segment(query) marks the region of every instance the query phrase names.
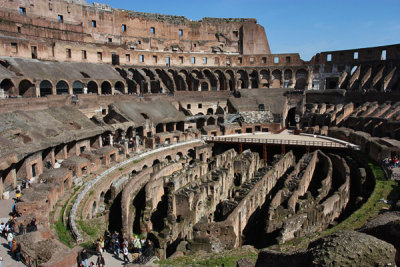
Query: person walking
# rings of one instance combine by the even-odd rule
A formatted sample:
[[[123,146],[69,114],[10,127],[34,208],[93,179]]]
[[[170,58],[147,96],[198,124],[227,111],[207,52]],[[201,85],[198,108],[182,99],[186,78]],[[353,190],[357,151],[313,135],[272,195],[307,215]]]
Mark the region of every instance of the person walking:
[[[123,249],[123,256],[124,254],[123,258],[124,262],[129,262],[128,252],[129,254],[127,246],[124,246]]]
[[[102,267],[105,266],[105,260],[103,256],[101,255],[103,254],[98,254],[97,260],[96,263],[98,267]]]
[[[80,254],[80,256],[81,264],[86,267],[88,267],[88,255],[86,250],[84,249],[83,249]]]
[[[9,248],[12,249],[12,242],[14,238],[13,233],[10,231],[7,236],[7,241],[9,245]]]

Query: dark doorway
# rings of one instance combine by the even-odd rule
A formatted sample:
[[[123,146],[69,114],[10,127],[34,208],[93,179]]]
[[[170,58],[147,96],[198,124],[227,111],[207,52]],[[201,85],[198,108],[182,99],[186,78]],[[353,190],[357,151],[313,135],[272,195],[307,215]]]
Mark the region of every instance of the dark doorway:
[[[133,233],[140,234],[141,234],[140,227],[140,223],[142,216],[143,218],[143,213],[145,208],[146,202],[146,198],[145,185],[138,193],[134,199],[133,201],[133,205],[135,208],[135,216],[133,226]]]
[[[122,192],[117,195],[117,196],[114,200],[110,208],[109,217],[109,224],[108,229],[111,233],[112,232],[116,231],[121,232],[122,226],[122,217],[121,206]],[[110,203],[110,201],[107,195],[108,191],[105,196],[105,201],[106,205]]]

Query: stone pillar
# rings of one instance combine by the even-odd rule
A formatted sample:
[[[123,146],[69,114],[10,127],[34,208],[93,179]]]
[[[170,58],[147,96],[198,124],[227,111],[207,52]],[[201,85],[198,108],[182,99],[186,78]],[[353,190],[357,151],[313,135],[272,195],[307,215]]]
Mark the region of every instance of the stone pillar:
[[[88,90],[87,85],[84,85],[83,92],[85,94],[87,94]]]
[[[113,146],[113,136],[114,135],[110,134],[109,135],[110,146]]]
[[[166,132],[166,123],[163,123],[163,132]]]
[[[51,164],[54,169],[56,159],[55,158],[55,148],[52,148],[50,152],[51,160]]]
[[[35,93],[36,97],[40,97],[40,85],[38,84],[36,84],[35,89]]]

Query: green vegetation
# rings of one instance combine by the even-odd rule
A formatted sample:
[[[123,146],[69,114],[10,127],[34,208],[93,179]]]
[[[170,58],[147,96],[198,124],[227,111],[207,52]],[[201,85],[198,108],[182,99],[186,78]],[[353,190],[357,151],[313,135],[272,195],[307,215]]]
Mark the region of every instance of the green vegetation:
[[[59,240],[66,245],[71,248],[73,247],[72,245],[74,241],[74,237],[73,237],[71,232],[68,229],[63,223],[63,215],[66,208],[68,204],[68,202],[66,202],[63,207],[60,213],[58,220],[53,227],[56,230]]]
[[[223,263],[225,267],[236,267],[237,261],[243,258],[247,258],[255,263],[258,255],[257,251],[248,249],[240,248],[242,249],[238,249],[229,251],[225,251],[221,253],[216,253],[201,255],[195,255],[185,256],[173,259],[169,259],[156,262],[162,266],[207,266],[211,267],[218,266],[222,266]]]
[[[364,161],[367,161],[370,168],[376,180],[375,188],[367,201],[360,209],[356,210],[353,214],[343,221],[334,227],[327,230],[322,235],[328,235],[334,232],[341,230],[353,230],[361,227],[369,220],[378,216],[379,212],[384,208],[389,208],[389,205],[379,200],[382,199],[387,199],[392,190],[396,187],[396,182],[392,180],[386,180],[384,172],[380,166],[365,157],[360,156],[358,157]]]
[[[100,226],[97,223],[88,221],[79,220],[78,223],[78,224],[82,230],[83,231],[92,238],[94,239],[98,237],[99,233]]]

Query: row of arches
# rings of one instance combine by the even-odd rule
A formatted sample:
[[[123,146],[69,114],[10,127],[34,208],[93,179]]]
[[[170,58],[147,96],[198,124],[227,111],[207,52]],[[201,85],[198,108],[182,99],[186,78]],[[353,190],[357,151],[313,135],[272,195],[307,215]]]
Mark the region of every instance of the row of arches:
[[[143,93],[162,93],[178,91],[218,91],[242,89],[247,88],[279,88],[283,87],[301,89],[307,89],[309,77],[309,71],[303,68],[297,70],[287,69],[282,70],[280,69],[271,70],[267,69],[257,70],[256,69],[250,70],[241,69],[237,70],[230,69],[224,70],[219,69],[215,70],[207,69],[153,69],[149,68],[137,69],[132,68],[126,69],[117,68],[117,71],[127,80],[128,88],[128,92]]]
[[[24,97],[35,97],[37,96],[44,97],[48,95],[52,95],[85,94],[85,93],[92,94],[97,94],[110,95],[116,92],[120,94],[124,94],[126,86],[122,81],[118,81],[113,84],[109,81],[103,81],[101,84],[96,81],[91,81],[84,83],[83,81],[77,80],[70,83],[64,80],[60,80],[56,84],[49,80],[41,80],[38,87],[38,91],[36,91],[35,83],[28,79],[24,79],[17,83],[8,78],[1,80],[0,87],[5,97],[15,97],[19,96]]]

